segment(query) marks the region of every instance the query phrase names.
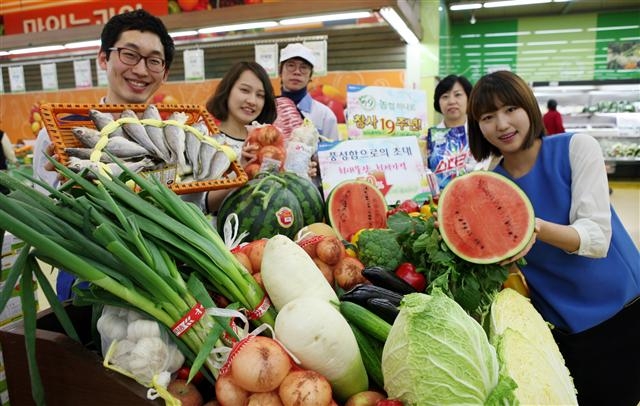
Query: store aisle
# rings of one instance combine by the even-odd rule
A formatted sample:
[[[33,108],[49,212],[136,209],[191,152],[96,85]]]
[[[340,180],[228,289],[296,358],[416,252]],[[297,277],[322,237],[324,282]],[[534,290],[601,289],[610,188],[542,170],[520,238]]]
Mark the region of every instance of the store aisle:
[[[636,245],[640,248],[640,182],[609,182],[613,191],[611,195],[611,203],[620,217],[627,230],[631,236]]]

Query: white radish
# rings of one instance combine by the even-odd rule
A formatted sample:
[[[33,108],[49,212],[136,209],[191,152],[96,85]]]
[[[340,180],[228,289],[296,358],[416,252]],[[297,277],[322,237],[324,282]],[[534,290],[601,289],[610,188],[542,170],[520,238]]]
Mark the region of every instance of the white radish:
[[[264,249],[261,265],[261,275],[264,286],[274,307],[278,311],[289,302],[300,297],[313,297],[322,299],[326,302],[333,301],[338,302],[337,295],[318,267],[304,249],[284,235],[276,235],[268,240]]]
[[[368,379],[356,339],[348,323],[336,308],[326,300],[312,297],[306,297],[293,300],[280,309],[276,317],[275,328],[276,336],[294,356],[300,360],[302,368],[315,371],[319,373],[329,380],[336,398],[340,401],[345,401],[351,396],[357,393],[368,389]]]

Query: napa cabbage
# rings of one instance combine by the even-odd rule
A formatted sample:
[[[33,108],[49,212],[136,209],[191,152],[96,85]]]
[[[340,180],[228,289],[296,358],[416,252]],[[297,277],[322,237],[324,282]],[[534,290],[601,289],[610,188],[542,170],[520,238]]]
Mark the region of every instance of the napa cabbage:
[[[491,306],[489,334],[490,342],[497,347],[498,358],[505,372],[517,383],[516,397],[522,404],[577,404],[576,391],[571,377],[549,327],[528,299],[512,289],[504,289],[497,294]]]
[[[399,398],[406,405],[455,405],[513,404],[515,383],[509,378],[501,374],[495,350],[481,326],[454,301],[439,290],[435,288],[431,295],[417,293],[405,295],[401,303],[400,310],[384,346],[382,357],[382,367],[384,379],[384,388],[390,398]]]

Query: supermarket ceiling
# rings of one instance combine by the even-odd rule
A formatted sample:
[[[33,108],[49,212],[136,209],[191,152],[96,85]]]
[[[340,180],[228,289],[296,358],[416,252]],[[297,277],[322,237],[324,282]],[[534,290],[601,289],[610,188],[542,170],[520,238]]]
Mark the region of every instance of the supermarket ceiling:
[[[518,5],[506,7],[498,7],[473,9],[454,11],[450,9],[450,5],[484,4],[490,2],[481,0],[444,0],[447,6],[449,17],[453,22],[469,21],[473,13],[476,21],[507,19],[524,17],[545,16],[574,15],[584,13],[594,13],[610,11],[633,10],[640,8],[640,3],[636,0],[582,0],[560,1],[554,0],[554,2],[538,4]],[[512,3],[525,3],[527,0],[517,0]],[[491,4],[500,2],[491,0]]]

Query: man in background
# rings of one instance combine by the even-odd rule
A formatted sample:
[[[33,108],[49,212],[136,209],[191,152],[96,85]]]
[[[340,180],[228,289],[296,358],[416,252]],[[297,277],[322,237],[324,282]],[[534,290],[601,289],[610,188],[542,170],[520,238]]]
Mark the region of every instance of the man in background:
[[[304,118],[308,118],[314,125],[317,129],[320,135],[334,141],[338,141],[338,135],[337,118],[330,108],[318,101],[313,99],[308,93],[307,88],[312,76],[314,64],[316,63],[313,51],[300,43],[291,43],[281,50],[280,57],[279,73],[281,80],[281,95],[290,99],[293,101]]]
[[[543,116],[543,121],[546,131],[547,135],[557,134],[566,132],[565,131],[561,114],[557,110],[557,101],[553,99],[549,99],[547,103],[548,112]]]

